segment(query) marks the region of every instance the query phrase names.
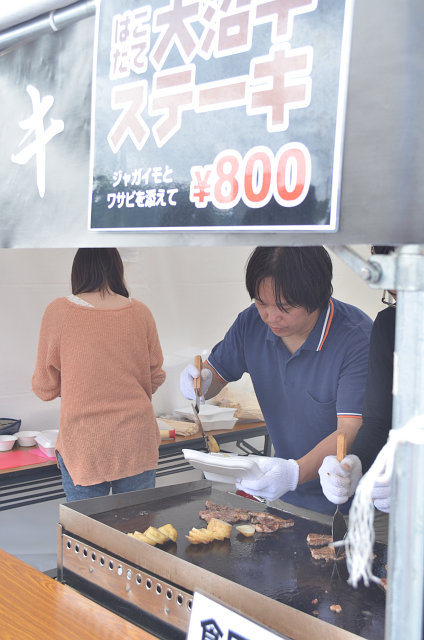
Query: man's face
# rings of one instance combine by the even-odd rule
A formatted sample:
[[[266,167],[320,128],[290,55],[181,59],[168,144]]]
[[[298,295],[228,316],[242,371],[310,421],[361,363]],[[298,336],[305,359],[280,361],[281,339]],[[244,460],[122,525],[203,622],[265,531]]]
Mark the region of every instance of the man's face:
[[[307,336],[315,325],[319,315],[319,310],[310,313],[303,307],[295,307],[283,304],[285,299],[281,298],[281,302],[285,308],[282,310],[277,306],[275,298],[273,282],[272,278],[265,278],[259,286],[258,295],[261,300],[255,299],[255,304],[262,320],[269,327],[273,333],[281,338],[293,336]]]

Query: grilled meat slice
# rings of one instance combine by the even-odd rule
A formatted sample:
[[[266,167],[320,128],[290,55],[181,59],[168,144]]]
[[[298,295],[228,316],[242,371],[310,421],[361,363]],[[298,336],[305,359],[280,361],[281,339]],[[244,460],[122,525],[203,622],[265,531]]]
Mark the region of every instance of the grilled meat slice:
[[[346,556],[344,549],[339,549],[337,556],[334,547],[328,546],[324,546],[322,547],[310,547],[311,557],[316,560],[325,560],[326,563],[330,561],[338,561],[345,558]]]
[[[207,500],[205,503],[206,508],[210,510],[214,510],[220,512],[222,511],[225,512],[229,511],[235,514],[240,516],[241,519],[245,519],[249,517],[249,513],[246,509],[235,507],[228,505],[224,505],[212,503],[211,501]]]
[[[309,546],[314,547],[322,547],[331,543],[333,539],[331,534],[325,534],[309,533],[307,536],[307,542]]]
[[[278,516],[272,514],[260,512],[249,512],[250,518],[251,523],[255,525],[256,531],[261,532],[272,532],[277,530],[281,528],[288,528],[294,526],[294,521],[291,519],[284,519]]]
[[[273,532],[281,528],[287,528],[294,525],[294,521],[290,519],[284,519],[268,513],[248,511],[242,508],[233,507],[228,505],[224,505],[213,503],[209,500],[205,502],[206,509],[199,512],[199,517],[208,522],[213,518],[220,519],[232,524],[238,522],[250,522],[255,525],[256,532]]]
[[[242,521],[246,522],[250,520],[249,512],[243,509],[224,505],[216,504],[206,500],[205,506],[208,508],[199,512],[199,517],[209,522],[211,518],[215,518],[223,520],[231,524]]]

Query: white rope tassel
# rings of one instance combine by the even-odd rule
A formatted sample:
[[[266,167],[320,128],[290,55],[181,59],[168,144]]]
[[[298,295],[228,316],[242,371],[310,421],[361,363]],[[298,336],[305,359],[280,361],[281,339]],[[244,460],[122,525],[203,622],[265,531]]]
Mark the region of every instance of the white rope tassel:
[[[357,487],[349,514],[349,526],[345,541],[347,566],[349,573],[348,583],[356,588],[361,578],[367,587],[371,581],[379,583],[380,579],[372,574],[373,548],[375,539],[374,528],[374,506],[372,498],[372,494],[375,482],[389,483],[391,479],[396,448],[399,443],[424,444],[424,415],[413,417],[404,427],[390,431],[388,441],[381,450],[370,469],[362,478]]]

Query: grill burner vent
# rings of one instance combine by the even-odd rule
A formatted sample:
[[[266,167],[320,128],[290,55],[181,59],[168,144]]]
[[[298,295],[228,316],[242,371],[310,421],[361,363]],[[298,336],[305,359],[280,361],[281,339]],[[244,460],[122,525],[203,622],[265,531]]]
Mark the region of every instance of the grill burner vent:
[[[171,625],[183,630],[187,630],[192,604],[192,593],[187,592],[149,573],[95,547],[84,543],[77,539],[68,535],[63,535],[63,565],[67,572],[71,572],[86,581],[113,593],[118,597],[149,612]]]

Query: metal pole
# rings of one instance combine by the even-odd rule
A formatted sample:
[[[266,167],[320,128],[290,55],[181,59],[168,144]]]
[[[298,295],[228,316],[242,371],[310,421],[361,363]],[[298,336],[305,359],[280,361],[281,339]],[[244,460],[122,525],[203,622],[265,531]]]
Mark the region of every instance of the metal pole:
[[[73,23],[96,14],[96,0],[85,0],[76,3],[68,7],[54,11],[6,30],[0,33],[0,55],[4,55],[10,51],[15,47],[29,41],[46,33],[50,33],[58,31]]]
[[[388,562],[388,586],[385,633],[386,640],[421,640],[423,631],[424,559],[424,445],[405,443],[398,446],[392,480],[392,496],[389,529]],[[424,415],[424,248],[415,244],[401,248],[396,263],[396,282],[397,296],[393,402],[393,428],[402,428],[413,416]]]
[[[370,262],[365,260],[349,247],[344,245],[336,245],[330,247],[330,250],[348,265],[354,271],[359,274],[362,279],[371,283],[375,283],[380,282],[382,275],[382,267],[377,263]]]
[[[424,445],[405,443],[398,445],[392,480],[392,495],[389,528],[388,561],[388,590],[386,603],[385,640],[423,640],[424,556]],[[407,245],[397,249],[395,255],[374,255],[367,263],[349,247],[343,246],[330,247],[332,251],[374,288],[397,290],[393,393],[393,429],[401,428],[414,416],[424,416],[424,245]]]

